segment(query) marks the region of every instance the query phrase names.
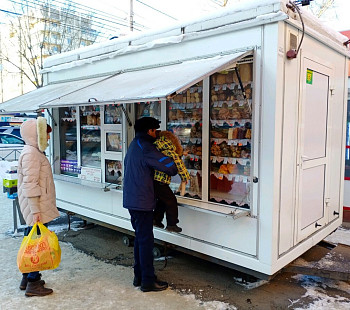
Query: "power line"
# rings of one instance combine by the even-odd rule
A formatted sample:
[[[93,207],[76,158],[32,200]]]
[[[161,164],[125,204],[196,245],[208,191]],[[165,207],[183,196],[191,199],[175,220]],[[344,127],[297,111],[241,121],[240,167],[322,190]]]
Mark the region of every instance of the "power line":
[[[9,11],[0,9],[1,12],[4,12],[8,14],[21,15],[21,14],[14,12]]]
[[[138,2],[144,5],[145,6],[150,8],[157,12],[158,12],[177,21],[179,19],[176,19],[176,18],[165,13],[147,4],[146,4],[143,2],[139,0],[135,0]]]
[[[128,28],[128,24],[125,24],[110,20],[102,18],[96,15],[97,16],[91,16],[92,24],[96,27],[100,27],[103,29],[110,28],[107,30],[111,31],[115,31],[115,30],[111,24],[113,24]],[[21,3],[14,0],[8,0],[8,1],[18,5],[25,6],[35,9],[39,6],[43,7],[44,11],[48,12],[48,7],[46,3],[42,1],[36,1],[34,0],[34,2],[29,0],[26,1],[26,4]],[[61,9],[63,8],[59,6],[54,4],[50,4],[52,8],[57,8]],[[78,13],[88,15],[94,13],[91,11],[86,11],[90,14],[80,12]],[[53,0],[53,2],[58,2],[56,3],[64,4],[64,3]],[[141,30],[136,28],[134,28],[139,31]],[[73,9],[71,13],[74,13]],[[103,20],[103,22],[102,22],[98,20]],[[119,20],[122,18],[118,18]],[[119,27],[116,29],[120,29]],[[124,22],[124,20],[121,21]]]

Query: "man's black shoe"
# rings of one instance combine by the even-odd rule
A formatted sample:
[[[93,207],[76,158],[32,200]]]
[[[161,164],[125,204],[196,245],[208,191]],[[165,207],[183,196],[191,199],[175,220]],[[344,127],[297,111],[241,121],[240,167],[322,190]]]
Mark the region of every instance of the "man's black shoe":
[[[133,282],[133,286],[137,287],[141,286],[141,278],[135,276]]]
[[[180,233],[182,230],[183,229],[177,226],[178,225],[174,225],[172,226],[168,226],[167,225],[166,230],[170,232],[175,232]]]
[[[153,220],[153,226],[160,228],[164,228],[164,225],[162,223],[155,220]]]
[[[150,284],[146,284],[148,285],[141,284],[141,291],[146,292],[155,291],[162,291],[168,288],[168,283],[163,281],[156,281]]]

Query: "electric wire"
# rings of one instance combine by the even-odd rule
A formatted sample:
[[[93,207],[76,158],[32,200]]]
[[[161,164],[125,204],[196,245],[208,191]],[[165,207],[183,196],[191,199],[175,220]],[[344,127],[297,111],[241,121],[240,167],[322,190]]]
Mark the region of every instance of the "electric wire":
[[[107,25],[109,28],[109,30],[116,30],[111,26],[106,24],[99,21],[95,21],[94,24],[94,26],[103,28],[104,29]],[[30,8],[37,9],[38,5],[35,2],[28,0],[25,6]],[[23,10],[23,4],[17,1],[13,0],[8,0],[11,2],[15,4],[21,5]],[[46,6],[47,7],[45,7],[45,6],[41,9],[47,13],[51,10]],[[113,22],[113,23],[124,27],[129,27],[125,24],[122,24],[117,22]],[[52,5],[53,8],[61,8],[55,5]],[[97,18],[95,17],[90,17],[95,19]],[[67,13],[69,13],[68,11]],[[118,29],[120,29],[119,27]],[[138,28],[137,30],[139,30]],[[74,14],[74,11],[73,12]]]

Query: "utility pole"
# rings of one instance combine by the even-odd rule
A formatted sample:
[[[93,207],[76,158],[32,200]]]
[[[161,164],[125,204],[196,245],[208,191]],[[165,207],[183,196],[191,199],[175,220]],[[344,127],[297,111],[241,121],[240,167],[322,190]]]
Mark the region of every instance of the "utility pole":
[[[133,25],[134,21],[133,20],[134,16],[133,5],[133,0],[130,0],[130,18],[129,16],[130,20],[130,30],[132,33],[133,29]]]

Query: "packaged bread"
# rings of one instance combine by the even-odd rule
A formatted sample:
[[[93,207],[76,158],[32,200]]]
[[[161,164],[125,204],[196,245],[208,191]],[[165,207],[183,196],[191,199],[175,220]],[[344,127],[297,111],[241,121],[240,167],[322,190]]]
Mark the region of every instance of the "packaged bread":
[[[94,119],[93,115],[87,115],[87,125],[94,125]]]
[[[218,74],[217,77],[217,84],[225,84],[226,82],[226,75],[222,74]]]
[[[252,81],[253,79],[252,64],[248,63],[250,64],[246,63],[248,64],[241,64],[239,67],[239,71],[241,78],[241,79],[243,83]]]
[[[234,82],[233,77],[233,73],[231,70],[226,76],[226,84],[230,84]]]

